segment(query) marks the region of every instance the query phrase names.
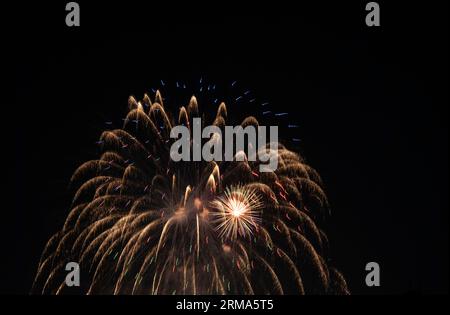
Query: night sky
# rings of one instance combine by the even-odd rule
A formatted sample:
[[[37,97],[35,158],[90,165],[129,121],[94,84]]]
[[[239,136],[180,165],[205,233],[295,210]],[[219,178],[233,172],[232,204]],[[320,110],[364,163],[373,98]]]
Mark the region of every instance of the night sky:
[[[66,28],[64,4],[37,4],[11,9],[7,40],[14,73],[13,101],[5,105],[3,131],[9,149],[4,153],[10,161],[2,163],[7,184],[2,229],[3,236],[1,293],[28,293],[43,249],[48,238],[61,227],[68,212],[72,196],[68,186],[71,174],[82,162],[95,158],[98,151],[96,142],[107,121],[113,121],[117,127],[126,113],[128,95],[141,97],[152,88],[162,88],[161,79],[171,92],[176,81],[186,82],[192,93],[197,93],[199,77],[220,87],[231,112],[262,117],[262,103],[267,101],[269,110],[290,113],[286,118],[275,120],[266,117],[268,124],[277,121],[280,126],[280,137],[289,144],[292,138],[301,139],[294,146],[322,176],[332,209],[326,228],[331,245],[333,263],[346,276],[351,292],[357,294],[448,293],[448,20],[439,16],[449,8],[381,4],[381,28],[368,28],[364,22],[364,2],[292,8],[242,8],[237,5],[186,11],[133,4],[95,5],[81,1],[81,25],[78,29]],[[381,288],[365,287],[365,263],[375,261],[381,265]],[[248,90],[257,100],[253,103],[233,104],[233,97]],[[284,128],[289,124],[299,124],[295,131]],[[229,92],[229,84],[237,81],[234,93]]]

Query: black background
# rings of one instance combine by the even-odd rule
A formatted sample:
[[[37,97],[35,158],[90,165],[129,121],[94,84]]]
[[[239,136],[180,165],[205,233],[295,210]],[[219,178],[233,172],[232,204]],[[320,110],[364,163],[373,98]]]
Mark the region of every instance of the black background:
[[[81,8],[81,28],[65,27],[65,3],[22,3],[4,12],[10,17],[3,29],[7,40],[4,50],[12,54],[5,63],[13,65],[14,99],[6,105],[3,119],[5,152],[9,161],[3,164],[8,183],[5,189],[2,229],[3,236],[1,293],[29,293],[40,254],[48,238],[60,228],[69,209],[71,195],[67,188],[71,173],[83,162],[96,156],[96,141],[108,120],[117,125],[125,114],[128,95],[142,97],[143,93],[161,86],[160,79],[169,85],[181,80],[194,88],[200,77],[223,88],[236,80],[237,93],[250,89],[257,100],[254,104],[230,104],[230,111],[261,116],[261,101],[268,101],[272,111],[291,113],[280,125],[294,123],[301,126],[293,136],[291,130],[279,136],[301,138],[298,148],[323,177],[332,207],[332,215],[327,226],[334,264],[342,271],[354,294],[441,293],[448,292],[448,10],[447,3],[438,4],[402,2],[390,3],[381,2],[381,28],[367,27],[364,22],[366,1],[327,4],[287,6],[279,2],[264,5],[218,4],[161,6],[150,2],[96,2],[79,1]],[[365,263],[375,261],[381,265],[381,288],[365,287]],[[233,103],[230,94],[225,94],[226,102]]]

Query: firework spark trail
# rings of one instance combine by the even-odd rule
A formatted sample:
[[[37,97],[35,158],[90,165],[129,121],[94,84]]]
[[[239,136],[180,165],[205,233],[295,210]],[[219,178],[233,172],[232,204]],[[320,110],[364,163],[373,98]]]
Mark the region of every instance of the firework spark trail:
[[[170,158],[170,147],[174,140],[169,137],[171,129],[177,125],[192,126],[193,118],[201,116],[195,96],[174,116],[166,112],[160,92],[156,91],[153,101],[147,94],[139,103],[133,96],[129,100],[129,111],[122,128],[102,132],[99,142],[103,152],[98,159],[84,163],[73,174],[71,182],[76,189],[71,210],[62,229],[49,240],[43,252],[32,289],[32,293],[47,294],[80,293],[85,294],[330,294],[348,294],[345,281],[341,274],[328,264],[326,235],[317,224],[328,210],[328,202],[318,173],[306,164],[300,156],[279,144],[277,150],[261,149],[277,156],[278,168],[275,172],[259,173],[259,162],[244,161],[220,162],[173,162]],[[82,278],[81,287],[67,287],[65,283],[65,265],[71,261],[79,262]],[[227,107],[220,103],[213,124],[223,130],[227,117]],[[256,118],[248,117],[240,125],[258,125]]]

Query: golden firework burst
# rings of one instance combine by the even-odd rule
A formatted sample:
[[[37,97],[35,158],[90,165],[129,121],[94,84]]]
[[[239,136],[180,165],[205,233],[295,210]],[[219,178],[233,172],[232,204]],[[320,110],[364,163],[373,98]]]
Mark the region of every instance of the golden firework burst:
[[[129,110],[122,128],[107,130],[102,133],[99,142],[101,153],[97,159],[83,163],[74,173],[71,180],[74,194],[71,210],[63,226],[47,243],[38,266],[32,292],[42,294],[317,294],[347,294],[348,290],[344,277],[328,263],[328,239],[315,220],[328,210],[328,203],[319,174],[303,160],[301,156],[278,143],[277,148],[265,147],[260,149],[277,157],[278,168],[270,172],[259,172],[260,161],[252,161],[246,158],[246,153],[238,152],[232,162],[223,161],[174,162],[169,155],[174,140],[169,136],[176,125],[192,128],[194,119],[203,116],[194,97],[174,114],[164,108],[162,95],[157,91],[153,100],[146,94],[139,103],[133,96],[129,100]],[[66,286],[66,264],[70,262],[78,262],[83,280],[80,287]],[[228,110],[223,102],[219,104],[212,124],[223,131],[227,125]],[[260,125],[255,117],[249,116],[240,123],[241,127]]]
[[[258,194],[254,189],[240,185],[232,186],[226,188],[223,196],[221,196],[212,202],[212,206],[216,211],[211,214],[217,218],[213,221],[217,224],[216,229],[219,233],[220,237],[233,240],[239,237],[245,237],[250,236],[257,227],[260,221],[260,213],[263,205]]]

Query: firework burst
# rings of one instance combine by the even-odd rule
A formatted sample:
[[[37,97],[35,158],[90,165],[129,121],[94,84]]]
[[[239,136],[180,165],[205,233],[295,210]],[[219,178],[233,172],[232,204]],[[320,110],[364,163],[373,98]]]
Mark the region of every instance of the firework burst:
[[[103,132],[100,138],[101,154],[98,159],[84,163],[75,171],[71,179],[75,192],[71,210],[62,229],[49,240],[43,252],[32,289],[32,293],[47,294],[82,293],[87,294],[348,294],[344,277],[328,263],[327,237],[317,224],[328,210],[327,199],[318,173],[304,162],[302,157],[279,144],[278,149],[270,151],[278,158],[278,169],[272,172],[259,172],[259,161],[237,160],[229,162],[173,162],[170,157],[170,131],[176,124],[191,128],[193,118],[201,116],[195,96],[173,116],[164,108],[162,95],[157,91],[153,101],[146,94],[140,103],[130,96],[128,113],[123,128]],[[81,271],[81,287],[68,287],[65,282],[65,265],[71,261],[79,263]],[[222,102],[212,120],[213,125],[223,129],[227,118],[227,107]],[[246,117],[241,126],[258,125],[258,121],[253,117]]]
[[[224,196],[219,196],[211,203],[211,207],[217,210],[211,214],[217,216],[217,220],[214,221],[218,223],[216,229],[218,232],[219,237],[235,240],[239,237],[249,237],[258,226],[260,221],[260,211],[263,205],[255,189],[240,185],[236,186],[227,187],[224,193]]]

